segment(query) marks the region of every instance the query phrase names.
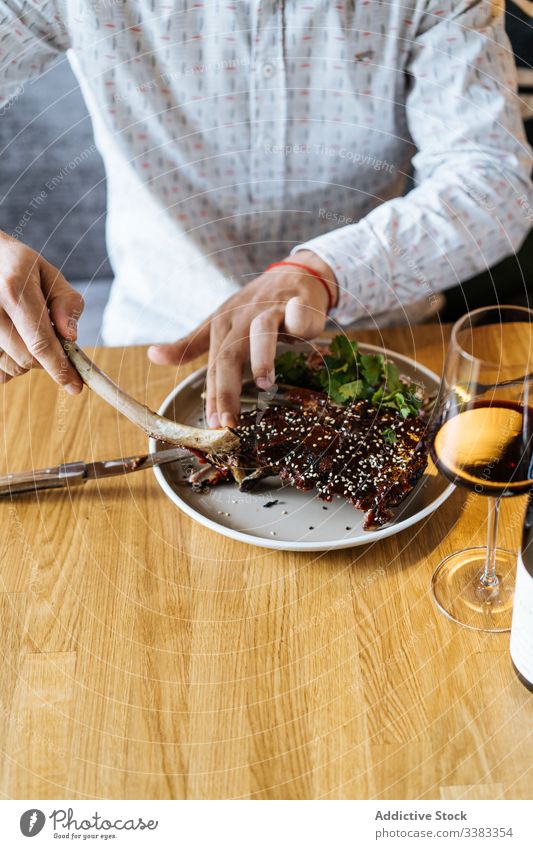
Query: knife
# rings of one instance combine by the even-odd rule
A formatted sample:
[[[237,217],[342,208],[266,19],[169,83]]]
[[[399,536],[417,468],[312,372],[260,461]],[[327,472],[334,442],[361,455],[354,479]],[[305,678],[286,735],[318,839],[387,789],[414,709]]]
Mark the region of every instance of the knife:
[[[120,475],[158,466],[192,456],[189,454],[183,455],[183,449],[173,448],[144,455],[138,455],[111,460],[86,463],[82,461],[61,464],[57,466],[44,469],[9,474],[5,476],[0,476],[0,497],[51,489],[70,487],[86,483],[86,481]]]

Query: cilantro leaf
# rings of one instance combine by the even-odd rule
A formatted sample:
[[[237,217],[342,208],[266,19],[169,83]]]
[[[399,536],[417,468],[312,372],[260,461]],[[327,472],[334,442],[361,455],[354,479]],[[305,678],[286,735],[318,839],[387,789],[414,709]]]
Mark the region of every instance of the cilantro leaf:
[[[397,441],[397,435],[392,428],[388,428],[383,431],[382,436],[384,441],[388,444],[394,445]]]
[[[340,334],[333,338],[330,347],[331,355],[340,360],[350,363],[354,363],[358,350],[358,346],[357,342],[351,342],[344,334]]]
[[[366,399],[376,407],[384,407],[395,411],[404,418],[418,414],[423,402],[423,393],[417,384],[401,377],[400,372],[396,364],[387,360],[383,354],[365,354],[359,351],[358,343],[349,340],[340,333],[331,342],[321,367],[309,366],[307,355],[293,351],[286,352],[276,359],[276,374],[279,382],[310,389],[319,389],[326,393],[336,404],[343,405],[355,400]]]
[[[400,387],[400,375],[398,367],[393,363],[387,360],[384,367],[385,373],[386,388],[391,392],[397,391]]]
[[[319,379],[319,373],[315,370],[310,368],[307,363],[307,357],[304,353],[300,353],[293,351],[288,351],[276,358],[275,365],[277,382],[310,389],[321,389],[323,388]]]
[[[276,358],[276,369],[277,375],[280,381],[294,385],[301,385],[301,381],[305,379],[307,367],[306,362],[306,358],[304,354],[293,351],[288,351]]]
[[[338,393],[344,401],[354,400],[363,398],[366,394],[364,383],[362,379],[358,379],[342,385],[338,388]]]
[[[323,384],[323,388],[334,401],[339,404],[344,404],[348,399],[340,394],[341,387],[346,383],[344,375],[337,375],[325,374],[325,381]]]
[[[360,360],[361,368],[365,379],[368,383],[374,385],[379,383],[382,373],[384,365],[384,359],[383,355],[374,355],[360,354]]]

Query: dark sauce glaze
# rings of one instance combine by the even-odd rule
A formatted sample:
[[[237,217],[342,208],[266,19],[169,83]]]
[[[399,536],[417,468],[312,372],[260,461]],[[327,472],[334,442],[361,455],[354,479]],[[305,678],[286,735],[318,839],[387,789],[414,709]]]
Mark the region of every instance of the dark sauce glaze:
[[[345,407],[336,406],[317,392],[293,407],[271,405],[265,409],[242,413],[235,429],[241,440],[242,454],[251,458],[268,473],[279,475],[282,481],[302,490],[316,490],[320,498],[328,503],[336,494],[345,498],[365,513],[365,529],[383,525],[392,518],[391,508],[398,505],[414,487],[426,468],[428,455],[427,422],[422,416],[410,416],[404,420],[395,410],[374,408],[367,401],[356,401]],[[382,436],[386,430],[392,430],[397,438],[393,445]]]

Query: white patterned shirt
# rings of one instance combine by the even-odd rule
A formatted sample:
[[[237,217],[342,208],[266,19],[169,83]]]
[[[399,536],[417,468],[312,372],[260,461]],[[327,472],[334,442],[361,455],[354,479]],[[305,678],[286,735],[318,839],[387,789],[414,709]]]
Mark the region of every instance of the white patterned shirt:
[[[87,102],[108,179],[108,249],[116,277],[104,322],[105,340],[119,344],[172,340],[188,331],[246,282],[302,244],[316,252],[336,271],[341,298],[331,317],[344,324],[424,298],[466,279],[517,249],[527,232],[532,219],[531,155],[523,134],[515,90],[515,70],[498,3],[477,0],[139,0],[0,0],[0,96],[9,97],[31,76],[41,74],[59,54],[67,51]],[[414,171],[414,187],[405,195],[410,168]]]

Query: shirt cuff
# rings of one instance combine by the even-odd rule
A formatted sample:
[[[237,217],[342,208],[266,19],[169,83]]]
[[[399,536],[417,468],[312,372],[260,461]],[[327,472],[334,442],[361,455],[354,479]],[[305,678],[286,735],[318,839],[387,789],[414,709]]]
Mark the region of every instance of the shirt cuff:
[[[330,320],[341,325],[348,325],[358,320],[385,311],[393,294],[390,286],[391,270],[387,254],[370,226],[363,220],[358,223],[339,228],[298,245],[291,250],[291,256],[302,250],[312,251],[331,267],[336,277],[339,295],[337,304],[328,314]]]

